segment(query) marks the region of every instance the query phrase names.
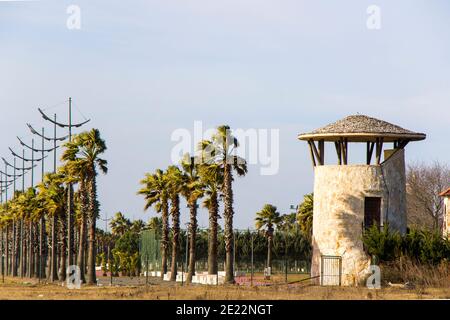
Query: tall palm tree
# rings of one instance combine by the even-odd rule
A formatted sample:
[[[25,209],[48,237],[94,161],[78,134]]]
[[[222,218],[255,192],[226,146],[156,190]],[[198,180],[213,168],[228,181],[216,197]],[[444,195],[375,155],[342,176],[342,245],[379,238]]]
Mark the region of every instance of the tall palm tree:
[[[179,245],[180,223],[180,194],[183,188],[184,181],[182,172],[178,167],[174,166],[169,166],[166,172],[166,174],[168,181],[168,192],[170,200],[171,208],[170,214],[172,218],[172,251],[171,274],[170,281],[176,281],[177,269],[177,260],[179,252]]]
[[[230,283],[234,283],[233,252],[233,217],[234,217],[232,184],[233,180],[233,170],[240,176],[244,176],[247,172],[247,166],[245,160],[234,154],[239,145],[238,139],[231,135],[230,126],[224,125],[217,128],[216,132],[211,138],[211,140],[205,140],[200,143],[200,149],[202,152],[202,162],[209,164],[214,163],[220,165],[223,171],[223,184],[221,190],[224,197],[224,232],[226,255],[226,267],[225,282]]]
[[[204,164],[199,167],[200,178],[203,188],[203,192],[202,196],[204,197],[203,206],[208,209],[209,217],[208,248],[208,273],[213,275],[218,273],[218,263],[217,259],[218,251],[218,229],[219,207],[219,199],[221,195],[221,189],[223,182],[223,172],[219,164]]]
[[[143,195],[146,201],[144,208],[146,210],[153,206],[158,213],[161,213],[162,220],[161,245],[162,249],[161,260],[162,263],[161,268],[161,278],[163,278],[165,273],[167,273],[167,258],[169,234],[169,223],[168,218],[169,214],[168,193],[168,180],[163,170],[157,169],[154,174],[147,173],[144,179],[140,183],[144,186],[138,192],[138,194]]]
[[[272,264],[272,253],[273,235],[275,226],[279,224],[282,220],[278,211],[276,207],[270,204],[266,204],[261,211],[256,213],[255,226],[257,230],[264,230],[268,243],[267,260],[267,264],[268,270],[271,270]],[[265,278],[270,279],[270,275]]]
[[[50,233],[50,239],[49,246],[51,247],[50,256],[50,261],[49,280],[53,281],[57,280],[57,233],[56,235],[57,227],[57,220],[65,214],[66,199],[65,195],[66,195],[63,184],[63,178],[61,174],[56,174],[50,173],[45,175],[43,180],[37,187],[39,192],[37,198],[41,205],[42,210],[45,210],[46,213],[51,220]]]
[[[105,141],[101,138],[99,129],[93,129],[89,131],[83,132],[73,137],[72,141],[65,144],[66,148],[62,159],[66,158],[83,172],[82,178],[86,184],[87,206],[88,245],[87,274],[87,284],[92,284],[96,283],[96,276],[95,267],[96,257],[95,240],[96,222],[99,212],[99,204],[97,198],[97,187],[96,178],[99,171],[106,174],[108,170],[106,160],[99,157],[107,150]]]
[[[183,185],[181,193],[186,200],[190,211],[189,234],[189,256],[188,273],[186,279],[187,284],[191,283],[192,278],[195,274],[196,250],[197,217],[197,207],[198,209],[197,200],[200,198],[202,194],[200,177],[198,171],[199,166],[196,159],[188,154],[185,154],[181,162],[181,165],[183,173]]]
[[[59,169],[59,173],[66,185],[66,190],[67,196],[66,207],[70,205],[74,209],[69,212],[75,212],[75,217],[78,227],[78,247],[76,259],[76,263],[80,270],[80,280],[84,283],[86,282],[85,277],[86,267],[85,260],[87,236],[87,219],[88,211],[87,176],[86,167],[82,161],[77,160],[78,146],[74,143],[66,145],[66,149],[62,156],[62,160],[66,161],[64,165]],[[61,280],[65,280],[66,254],[66,244],[68,249],[68,254],[70,254],[70,244],[67,243],[67,239],[63,236],[61,246]],[[60,224],[62,231],[66,232],[66,221],[62,219],[63,214],[61,214]],[[73,196],[72,189],[69,193],[69,188],[73,188],[75,183],[79,184],[78,192]],[[74,236],[73,241],[75,242]]]

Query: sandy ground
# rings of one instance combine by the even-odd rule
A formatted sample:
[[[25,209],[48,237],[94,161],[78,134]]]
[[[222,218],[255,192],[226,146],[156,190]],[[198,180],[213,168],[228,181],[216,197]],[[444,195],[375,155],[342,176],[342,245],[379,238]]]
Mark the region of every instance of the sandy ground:
[[[288,300],[315,299],[327,299],[340,300],[347,299],[370,300],[375,299],[386,300],[409,299],[450,299],[450,288],[417,288],[409,290],[398,288],[385,288],[378,290],[372,290],[365,288],[323,287],[305,284],[294,286],[281,285],[266,287],[232,286],[203,286],[197,285],[185,286],[166,282],[153,278],[149,280],[149,285],[145,286],[145,278],[124,279],[114,279],[115,284],[110,287],[108,278],[101,278],[98,286],[84,286],[80,289],[69,289],[59,284],[39,284],[35,280],[6,278],[4,283],[0,283],[0,300],[15,300],[19,299],[32,300],[99,300],[129,299],[150,300],[182,299],[191,300],[245,300],[260,299],[264,300],[279,299]]]

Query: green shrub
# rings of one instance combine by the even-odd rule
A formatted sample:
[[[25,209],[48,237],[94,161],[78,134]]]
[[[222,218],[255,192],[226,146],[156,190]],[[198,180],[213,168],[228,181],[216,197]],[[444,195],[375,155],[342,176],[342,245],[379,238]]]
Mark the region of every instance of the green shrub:
[[[401,237],[398,232],[394,232],[390,231],[387,225],[383,228],[378,228],[375,224],[372,227],[366,230],[363,234],[363,242],[366,252],[371,256],[376,258],[377,262],[391,261],[396,258],[400,254],[401,250],[400,250],[402,241]]]
[[[423,264],[437,265],[444,261],[450,260],[450,242],[447,238],[443,238],[439,233],[421,230],[411,230],[406,234],[402,236],[397,232],[391,230],[387,225],[381,230],[376,226],[374,226],[364,232],[363,237],[363,242],[366,253],[374,257],[380,262],[386,262],[393,261],[403,256]]]

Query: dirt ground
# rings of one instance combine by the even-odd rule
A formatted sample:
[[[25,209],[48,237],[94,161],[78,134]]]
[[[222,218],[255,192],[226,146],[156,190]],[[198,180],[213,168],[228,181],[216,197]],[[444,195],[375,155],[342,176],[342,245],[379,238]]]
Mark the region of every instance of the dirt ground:
[[[265,300],[280,299],[285,300],[320,299],[343,300],[351,299],[364,300],[378,299],[385,300],[412,299],[450,299],[450,288],[417,288],[408,290],[399,288],[385,288],[378,290],[372,290],[365,288],[323,287],[304,284],[296,286],[290,286],[282,285],[262,287],[236,286],[204,286],[196,285],[186,286],[165,282],[152,277],[146,287],[144,278],[136,278],[127,280],[123,279],[114,279],[115,284],[110,287],[108,278],[101,278],[98,286],[83,286],[79,289],[69,289],[59,284],[39,284],[35,280],[6,278],[4,283],[0,283],[0,300],[103,300],[128,299],[151,300],[181,299],[192,300],[247,300],[258,299]]]

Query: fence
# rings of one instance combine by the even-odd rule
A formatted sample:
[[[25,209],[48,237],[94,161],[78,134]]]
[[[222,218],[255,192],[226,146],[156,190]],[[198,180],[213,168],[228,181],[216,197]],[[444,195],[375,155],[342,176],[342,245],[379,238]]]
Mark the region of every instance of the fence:
[[[262,232],[249,230],[236,230],[234,234],[234,270],[237,276],[255,279],[266,279],[271,275],[274,280],[287,281],[296,281],[299,275],[310,274],[310,258],[311,250],[309,241],[299,230],[292,230],[288,232],[276,232],[273,237],[272,250],[272,259],[270,271],[267,267],[267,255],[268,241]],[[161,252],[160,241],[157,234],[153,231],[145,231],[141,234],[140,245],[140,255],[143,274],[149,274],[153,276],[160,275],[161,267]],[[196,260],[195,269],[197,273],[204,273],[208,271],[208,231],[203,229],[197,232],[196,243]],[[179,238],[179,254],[177,260],[177,270],[181,272],[187,272],[189,249],[188,236],[186,230],[181,230]],[[225,271],[225,246],[223,232],[218,234],[218,263],[219,271]],[[168,257],[167,262],[169,271],[171,262],[172,243],[169,239]]]

